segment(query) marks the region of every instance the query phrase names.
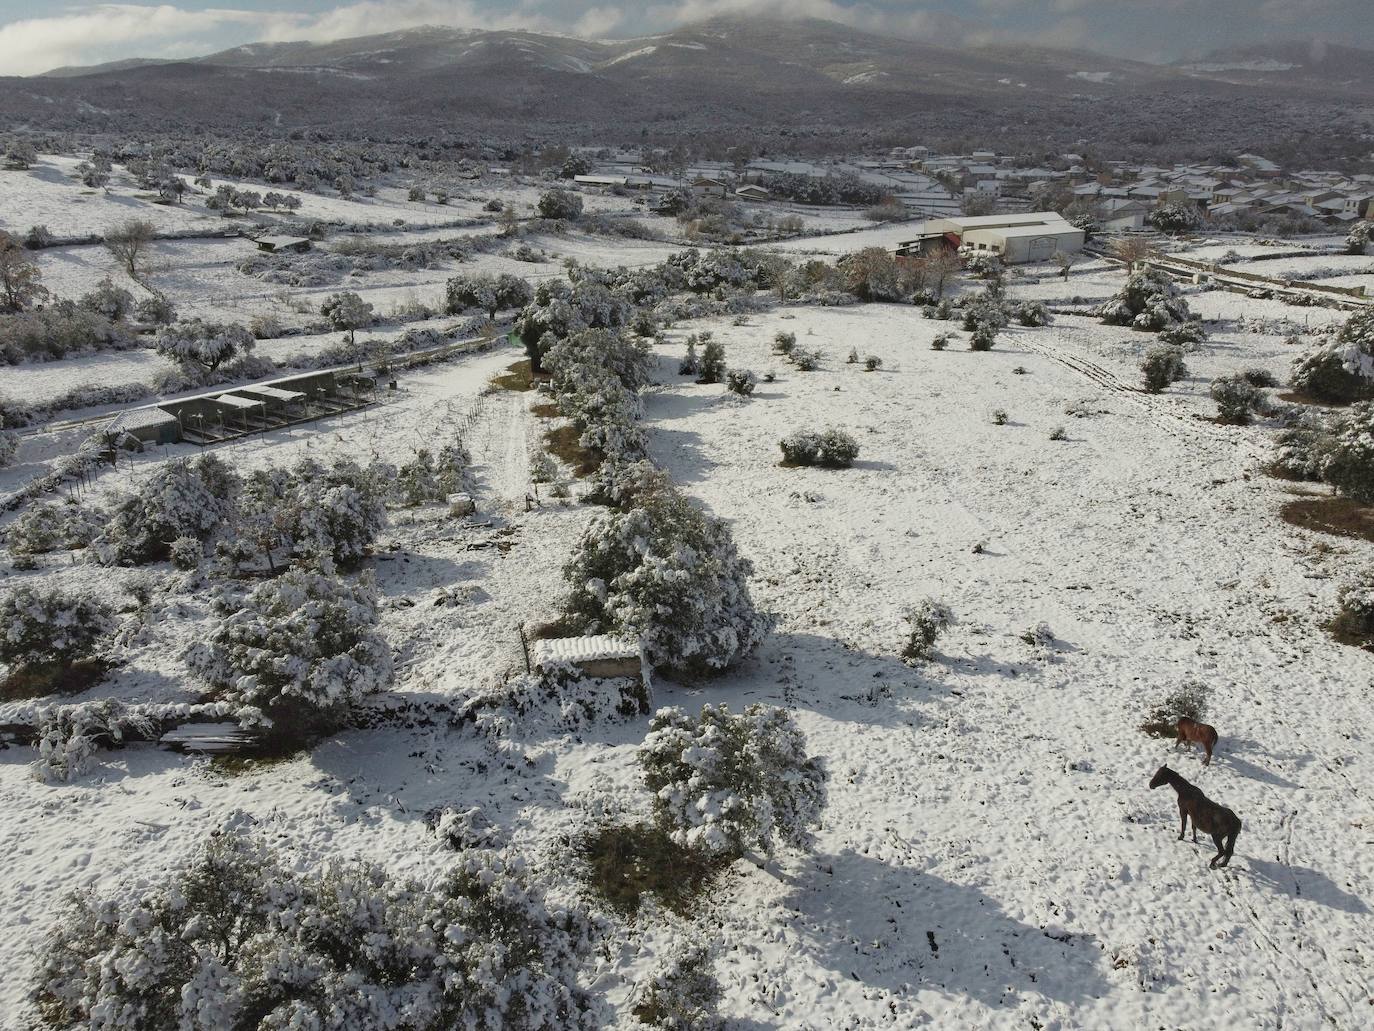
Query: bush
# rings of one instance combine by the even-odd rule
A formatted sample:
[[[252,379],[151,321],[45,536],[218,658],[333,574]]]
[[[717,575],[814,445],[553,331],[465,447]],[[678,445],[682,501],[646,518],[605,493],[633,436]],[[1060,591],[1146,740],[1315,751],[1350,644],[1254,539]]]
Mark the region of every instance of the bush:
[[[723,992],[712,968],[713,960],[709,949],[701,944],[681,943],[651,970],[646,980],[636,987],[632,1012],[642,1024],[667,1031],[720,1031],[727,1025],[718,1012]]]
[[[851,466],[859,454],[859,445],[851,435],[836,429],[829,429],[823,432],[799,431],[780,441],[784,465],[797,466],[819,466],[829,468],[847,468]]]
[[[680,375],[698,375],[700,371],[700,358],[696,349],[697,339],[694,334],[687,339],[687,351],[679,365],[678,371]]]
[[[773,344],[773,349],[775,354],[784,355],[789,355],[796,345],[796,337],[795,333],[781,331],[775,334]]]
[[[1266,369],[1255,367],[1251,367],[1243,370],[1238,374],[1245,382],[1256,388],[1276,388],[1280,385],[1278,379]]]
[[[114,285],[108,277],[100,282],[95,289],[81,297],[77,304],[83,309],[98,314],[112,321],[122,320],[134,307],[134,299],[129,291]]]
[[[141,300],[135,305],[134,312],[135,317],[139,322],[149,326],[157,326],[170,325],[175,321],[176,315],[174,307],[168,298],[162,294],[156,294]]]
[[[255,588],[245,599],[222,597],[217,604],[219,619],[204,638],[189,649],[186,660],[193,671],[220,692],[222,699],[238,706],[242,723],[262,726],[275,742],[297,746],[348,724],[353,707],[366,696],[389,687],[393,673],[391,650],[375,629],[377,618],[376,596],[369,581],[353,585],[316,572],[293,569]]]
[[[1006,425],[1009,421],[1009,415],[1005,409],[999,408],[993,408],[990,414],[990,421],[995,425],[1001,426]]]
[[[539,213],[542,217],[550,219],[575,220],[581,216],[583,211],[583,201],[580,195],[566,190],[552,189],[541,194],[537,206]]]
[[[92,597],[28,586],[20,586],[0,597],[0,660],[16,667],[25,667],[46,665],[67,666],[92,654],[97,644],[113,627],[113,617],[109,605]]]
[[[954,335],[948,332],[944,332],[936,335],[932,340],[931,345],[932,349],[939,351],[945,350],[955,339]]]
[[[1218,406],[1218,421],[1225,424],[1238,425],[1248,425],[1253,415],[1262,405],[1264,396],[1262,391],[1248,382],[1243,376],[1237,375],[1214,380],[1209,393]]]
[[[727,387],[730,391],[743,396],[751,395],[754,391],[758,381],[756,376],[752,371],[745,369],[730,369],[726,375],[726,381]]]
[[[1161,342],[1179,347],[1199,343],[1205,340],[1207,335],[1200,320],[1192,319],[1191,320],[1174,324],[1166,327],[1159,332],[1158,337]]]
[[[1067,431],[1065,427],[1061,425],[1052,429],[1049,435],[1050,441],[1066,441],[1069,439]]]
[[[1173,383],[1187,376],[1188,371],[1184,363],[1182,349],[1171,345],[1158,344],[1150,346],[1146,351],[1140,367],[1143,375],[1145,389],[1152,393],[1159,393]]]
[[[710,340],[705,342],[701,356],[699,366],[698,382],[704,384],[720,383],[726,372],[724,346],[718,341]]]
[[[99,531],[103,521],[102,514],[73,503],[63,502],[40,502],[32,505],[19,515],[9,527],[6,537],[7,548],[13,556],[33,556],[61,549],[77,549],[86,547]]]
[[[789,355],[790,361],[797,370],[805,372],[817,370],[820,366],[822,358],[821,352],[816,349],[794,348]]]
[[[1012,304],[1010,313],[1013,320],[1019,325],[1026,327],[1040,327],[1048,325],[1051,320],[1049,310],[1043,302],[1037,301],[1020,301]]]
[[[1176,323],[1188,322],[1192,317],[1187,303],[1176,284],[1163,272],[1150,268],[1130,275],[1119,292],[1094,310],[1093,315],[1101,320],[1103,324],[1123,326],[1156,332],[1166,329]]]
[[[408,1031],[441,1031],[458,1027],[482,1031],[589,1031],[601,1024],[593,1002],[577,982],[594,940],[593,925],[584,913],[548,904],[519,859],[508,852],[471,850],[429,883],[391,875],[379,866],[354,861],[303,864],[278,853],[260,839],[228,828],[208,838],[186,864],[154,882],[105,900],[90,893],[74,896],[56,918],[38,959],[33,994],[47,1027],[325,1029],[404,1028]]]
[[[912,626],[901,656],[909,663],[926,661],[933,657],[935,644],[938,638],[954,621],[953,612],[948,606],[934,599],[927,599],[907,614]]]
[[[748,588],[753,565],[737,553],[728,524],[698,510],[664,478],[641,478],[628,506],[591,522],[563,573],[571,589],[564,606],[569,625],[585,633],[617,633],[641,638],[651,664],[689,675],[704,675],[720,671],[754,650],[770,624],[756,609]]]
[[[204,455],[190,462],[177,460],[163,463],[136,492],[117,501],[104,528],[90,543],[96,560],[105,565],[145,563],[167,557],[171,543],[182,536],[205,542],[221,527],[232,511],[231,499],[237,479],[224,463],[214,455]]]
[[[1175,737],[1177,720],[1184,717],[1203,723],[1211,690],[1202,682],[1190,681],[1182,684],[1149,712],[1141,729],[1152,736],[1161,737]]]
[[[1365,402],[1355,405],[1338,419],[1323,448],[1322,478],[1346,496],[1363,504],[1374,504],[1374,402]]]
[[[881,367],[883,363],[881,358],[875,355],[869,355],[864,358],[863,363],[866,371],[875,371]]]
[[[1338,597],[1339,609],[1330,627],[1335,638],[1343,643],[1367,647],[1374,646],[1374,575],[1367,571],[1362,576],[1341,588]]]
[[[637,756],[652,795],[655,819],[673,840],[684,847],[722,856],[739,856],[757,847],[769,855],[780,842],[802,849],[811,842],[810,828],[818,823],[826,800],[825,775],[819,763],[807,756],[802,734],[785,709],[754,704],[736,716],[724,705],[706,706],[696,718],[675,707],[657,711]]]

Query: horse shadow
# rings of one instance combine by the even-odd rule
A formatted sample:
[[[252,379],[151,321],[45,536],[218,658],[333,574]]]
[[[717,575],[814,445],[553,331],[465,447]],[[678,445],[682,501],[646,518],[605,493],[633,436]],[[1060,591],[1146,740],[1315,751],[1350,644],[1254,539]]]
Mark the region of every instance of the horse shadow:
[[[1336,910],[1361,915],[1370,913],[1368,905],[1360,898],[1334,883],[1329,877],[1313,869],[1260,859],[1247,857],[1246,865],[1257,883],[1289,897],[1307,899]]]
[[[1299,789],[1300,785],[1262,766],[1243,757],[1241,753],[1261,753],[1272,762],[1274,757],[1268,756],[1257,742],[1244,738],[1229,738],[1222,737],[1214,753],[1213,765],[1226,764],[1241,776],[1277,787],[1287,789]],[[1201,749],[1192,744],[1191,749],[1201,756]]]
[[[1093,936],[1022,923],[1007,914],[999,901],[973,886],[955,883],[914,867],[899,867],[847,850],[837,855],[817,856],[809,868],[788,879],[792,888],[782,907],[799,917],[794,926],[804,941],[802,950],[841,979],[849,979],[897,993],[917,984],[967,996],[993,1008],[1013,1004],[1028,992],[1066,1003],[1099,997],[1110,990],[1100,963],[1102,948]]]

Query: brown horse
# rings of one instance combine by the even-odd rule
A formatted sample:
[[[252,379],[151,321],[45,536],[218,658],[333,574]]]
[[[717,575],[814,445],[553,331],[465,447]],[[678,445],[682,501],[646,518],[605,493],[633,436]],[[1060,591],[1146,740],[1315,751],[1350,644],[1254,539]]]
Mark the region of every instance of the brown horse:
[[[1186,742],[1201,744],[1207,754],[1203,765],[1209,765],[1218,739],[1217,731],[1213,726],[1195,721],[1187,717],[1180,717],[1176,723],[1177,738],[1175,748]]]
[[[1168,783],[1176,790],[1182,826],[1177,840],[1182,840],[1191,817],[1193,842],[1197,844],[1197,831],[1201,829],[1213,838],[1218,851],[1209,864],[1212,868],[1229,865],[1242,824],[1239,818],[1233,811],[1210,800],[1200,790],[1167,766],[1161,766],[1148,784],[1152,790]]]

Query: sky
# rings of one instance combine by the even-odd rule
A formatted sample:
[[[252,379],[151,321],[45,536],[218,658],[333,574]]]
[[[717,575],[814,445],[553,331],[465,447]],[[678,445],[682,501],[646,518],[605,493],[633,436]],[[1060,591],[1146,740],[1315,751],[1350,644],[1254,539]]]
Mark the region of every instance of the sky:
[[[1082,48],[1144,60],[1171,60],[1200,54],[1213,48],[1273,38],[1319,39],[1370,46],[1373,0],[357,0],[221,0],[217,3],[92,3],[81,0],[0,0],[0,75],[32,75],[63,65],[87,64],[133,57],[177,58],[201,55],[247,42],[336,39],[431,24],[484,29],[523,28],[592,37],[624,38],[654,33],[716,15],[750,13],[828,18],[872,31],[944,43],[1022,41],[1042,45]]]

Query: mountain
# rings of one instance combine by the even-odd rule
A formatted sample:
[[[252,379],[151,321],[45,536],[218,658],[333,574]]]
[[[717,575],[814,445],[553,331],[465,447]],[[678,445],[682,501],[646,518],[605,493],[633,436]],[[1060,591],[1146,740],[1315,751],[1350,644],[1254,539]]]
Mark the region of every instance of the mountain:
[[[746,135],[762,147],[799,139],[964,141],[1001,150],[1078,149],[1084,140],[1120,149],[1168,146],[1201,152],[1262,149],[1275,139],[1336,140],[1343,149],[1359,128],[1351,124],[1349,106],[1369,110],[1371,93],[1355,50],[1330,46],[1318,62],[1307,52],[1247,50],[1177,66],[1150,65],[1086,52],[1017,46],[955,46],[876,35],[818,19],[716,18],[653,37],[609,42],[527,31],[489,31],[428,27],[332,42],[255,43],[184,62],[130,62],[27,79],[0,79],[0,118],[25,126],[82,130],[217,129],[327,130],[377,135],[458,131],[508,139],[523,137],[617,140]]]
[[[1368,95],[1374,88],[1374,51],[1319,41],[1281,41],[1216,51],[1196,60],[1176,63],[1173,67],[1185,74],[1245,85],[1296,86]]]
[[[111,72],[126,71],[142,67],[168,64],[174,62],[164,59],[131,58],[87,66],[64,66],[42,73],[48,77],[76,77]]]

